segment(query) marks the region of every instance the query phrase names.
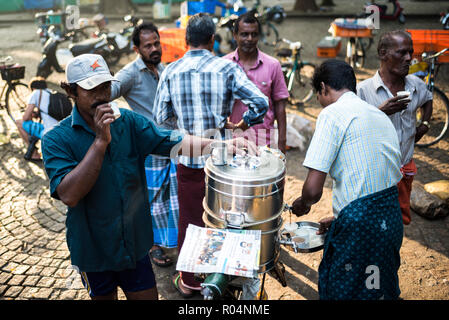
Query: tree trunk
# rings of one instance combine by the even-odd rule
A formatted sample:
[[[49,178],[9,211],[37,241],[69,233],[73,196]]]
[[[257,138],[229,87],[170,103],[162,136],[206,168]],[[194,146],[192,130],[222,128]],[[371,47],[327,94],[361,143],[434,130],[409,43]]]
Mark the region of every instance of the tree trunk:
[[[333,0],[322,0],[321,6],[326,6],[330,7],[331,6],[335,6],[335,3],[334,5]]]
[[[315,0],[296,0],[295,7],[294,5],[294,10],[302,11],[306,12],[307,11],[318,11],[319,8],[318,7],[315,2]]]
[[[131,0],[100,0],[99,11],[104,14],[128,14],[132,12],[134,8],[134,5],[133,5]]]

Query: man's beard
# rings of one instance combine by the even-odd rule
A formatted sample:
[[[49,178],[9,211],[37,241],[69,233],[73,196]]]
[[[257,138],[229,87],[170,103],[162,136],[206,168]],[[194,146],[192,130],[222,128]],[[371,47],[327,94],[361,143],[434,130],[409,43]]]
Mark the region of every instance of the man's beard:
[[[152,53],[149,57],[149,58],[142,56],[142,59],[145,63],[155,65],[155,66],[159,64],[161,61],[161,54],[159,53]]]

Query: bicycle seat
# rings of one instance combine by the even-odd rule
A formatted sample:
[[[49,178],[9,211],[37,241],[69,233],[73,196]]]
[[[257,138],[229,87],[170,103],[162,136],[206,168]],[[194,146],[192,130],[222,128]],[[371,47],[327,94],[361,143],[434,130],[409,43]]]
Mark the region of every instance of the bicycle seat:
[[[69,47],[69,49],[75,57],[76,56],[84,53],[88,53],[91,49],[95,47],[96,44],[103,40],[102,38],[99,38],[95,39],[89,39],[82,41],[78,43],[72,44]]]
[[[283,48],[279,50],[276,54],[277,56],[282,57],[290,57],[292,54],[292,50],[287,48]]]

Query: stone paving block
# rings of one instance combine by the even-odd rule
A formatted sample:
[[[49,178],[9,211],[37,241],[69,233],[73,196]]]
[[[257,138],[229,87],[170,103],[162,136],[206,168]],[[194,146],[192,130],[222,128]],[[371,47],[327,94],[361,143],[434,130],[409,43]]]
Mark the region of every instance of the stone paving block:
[[[31,266],[28,270],[27,270],[25,274],[28,275],[39,275],[41,271],[42,271],[44,267],[42,266],[36,265]]]
[[[19,265],[19,264],[12,262],[7,262],[9,263],[5,266],[3,268],[4,271],[11,272],[16,269]]]
[[[26,265],[20,265],[16,267],[12,272],[13,274],[20,275],[25,274],[26,271],[30,269],[30,266]]]
[[[0,301],[1,299],[1,298],[4,294],[8,288],[8,286],[0,284]]]
[[[11,288],[10,286],[4,294],[5,297],[9,297],[14,298],[18,296],[21,292],[23,289],[23,287],[19,286],[12,286]]]
[[[60,268],[61,265],[63,261],[63,259],[58,258],[54,258],[50,264],[49,266],[52,267],[56,268]]]
[[[53,278],[57,270],[57,268],[53,267],[46,267],[41,271],[40,275],[45,277],[49,277],[53,276]]]
[[[12,258],[17,254],[13,251],[8,251],[4,253],[0,256],[0,258],[1,258],[8,261],[12,260]]]
[[[0,284],[5,284],[7,283],[9,279],[13,277],[13,274],[9,272],[5,272],[4,270],[1,270],[0,275]]]
[[[52,287],[58,289],[69,289],[70,285],[70,281],[68,284],[68,279],[64,278],[59,278],[55,280],[55,282]]]
[[[12,261],[17,263],[21,263],[30,256],[27,255],[27,254],[20,253],[16,255],[12,258]]]
[[[35,286],[40,279],[42,277],[38,276],[26,276],[26,278],[22,284],[24,286],[28,286],[30,287]]]
[[[0,240],[0,245],[5,246],[6,246],[15,240],[15,238],[11,235],[8,232],[8,235],[4,237],[3,236]]]
[[[15,220],[16,219],[12,216],[10,216],[6,218],[2,218],[1,222],[4,227],[5,225],[5,227],[11,223],[13,223]]]
[[[38,287],[49,288],[53,285],[56,280],[52,277],[42,277],[38,282],[36,285]]]
[[[76,291],[78,290],[65,290],[60,293],[59,299],[64,300],[75,300],[76,297],[78,292]]]
[[[15,275],[8,281],[8,285],[13,286],[20,286],[24,281],[26,277],[27,276],[21,275]]]
[[[32,266],[33,265],[37,264],[39,262],[40,258],[35,256],[30,255],[30,256],[26,257],[28,258],[26,259],[21,263]]]
[[[13,241],[7,245],[6,246],[9,250],[14,251],[15,251],[22,246],[22,241],[18,240],[15,240]]]
[[[39,266],[50,266],[53,259],[51,258],[42,258],[38,263]]]

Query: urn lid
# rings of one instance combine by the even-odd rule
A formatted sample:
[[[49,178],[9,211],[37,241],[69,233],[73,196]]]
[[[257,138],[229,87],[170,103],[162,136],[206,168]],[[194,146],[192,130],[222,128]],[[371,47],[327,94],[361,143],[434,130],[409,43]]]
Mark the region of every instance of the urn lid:
[[[261,152],[258,156],[246,156],[236,155],[237,156],[228,155],[226,164],[222,165],[215,165],[211,156],[206,162],[205,171],[208,176],[225,182],[241,184],[264,184],[276,181],[285,176],[285,157],[283,153],[276,149],[273,149],[266,147],[259,148]]]

